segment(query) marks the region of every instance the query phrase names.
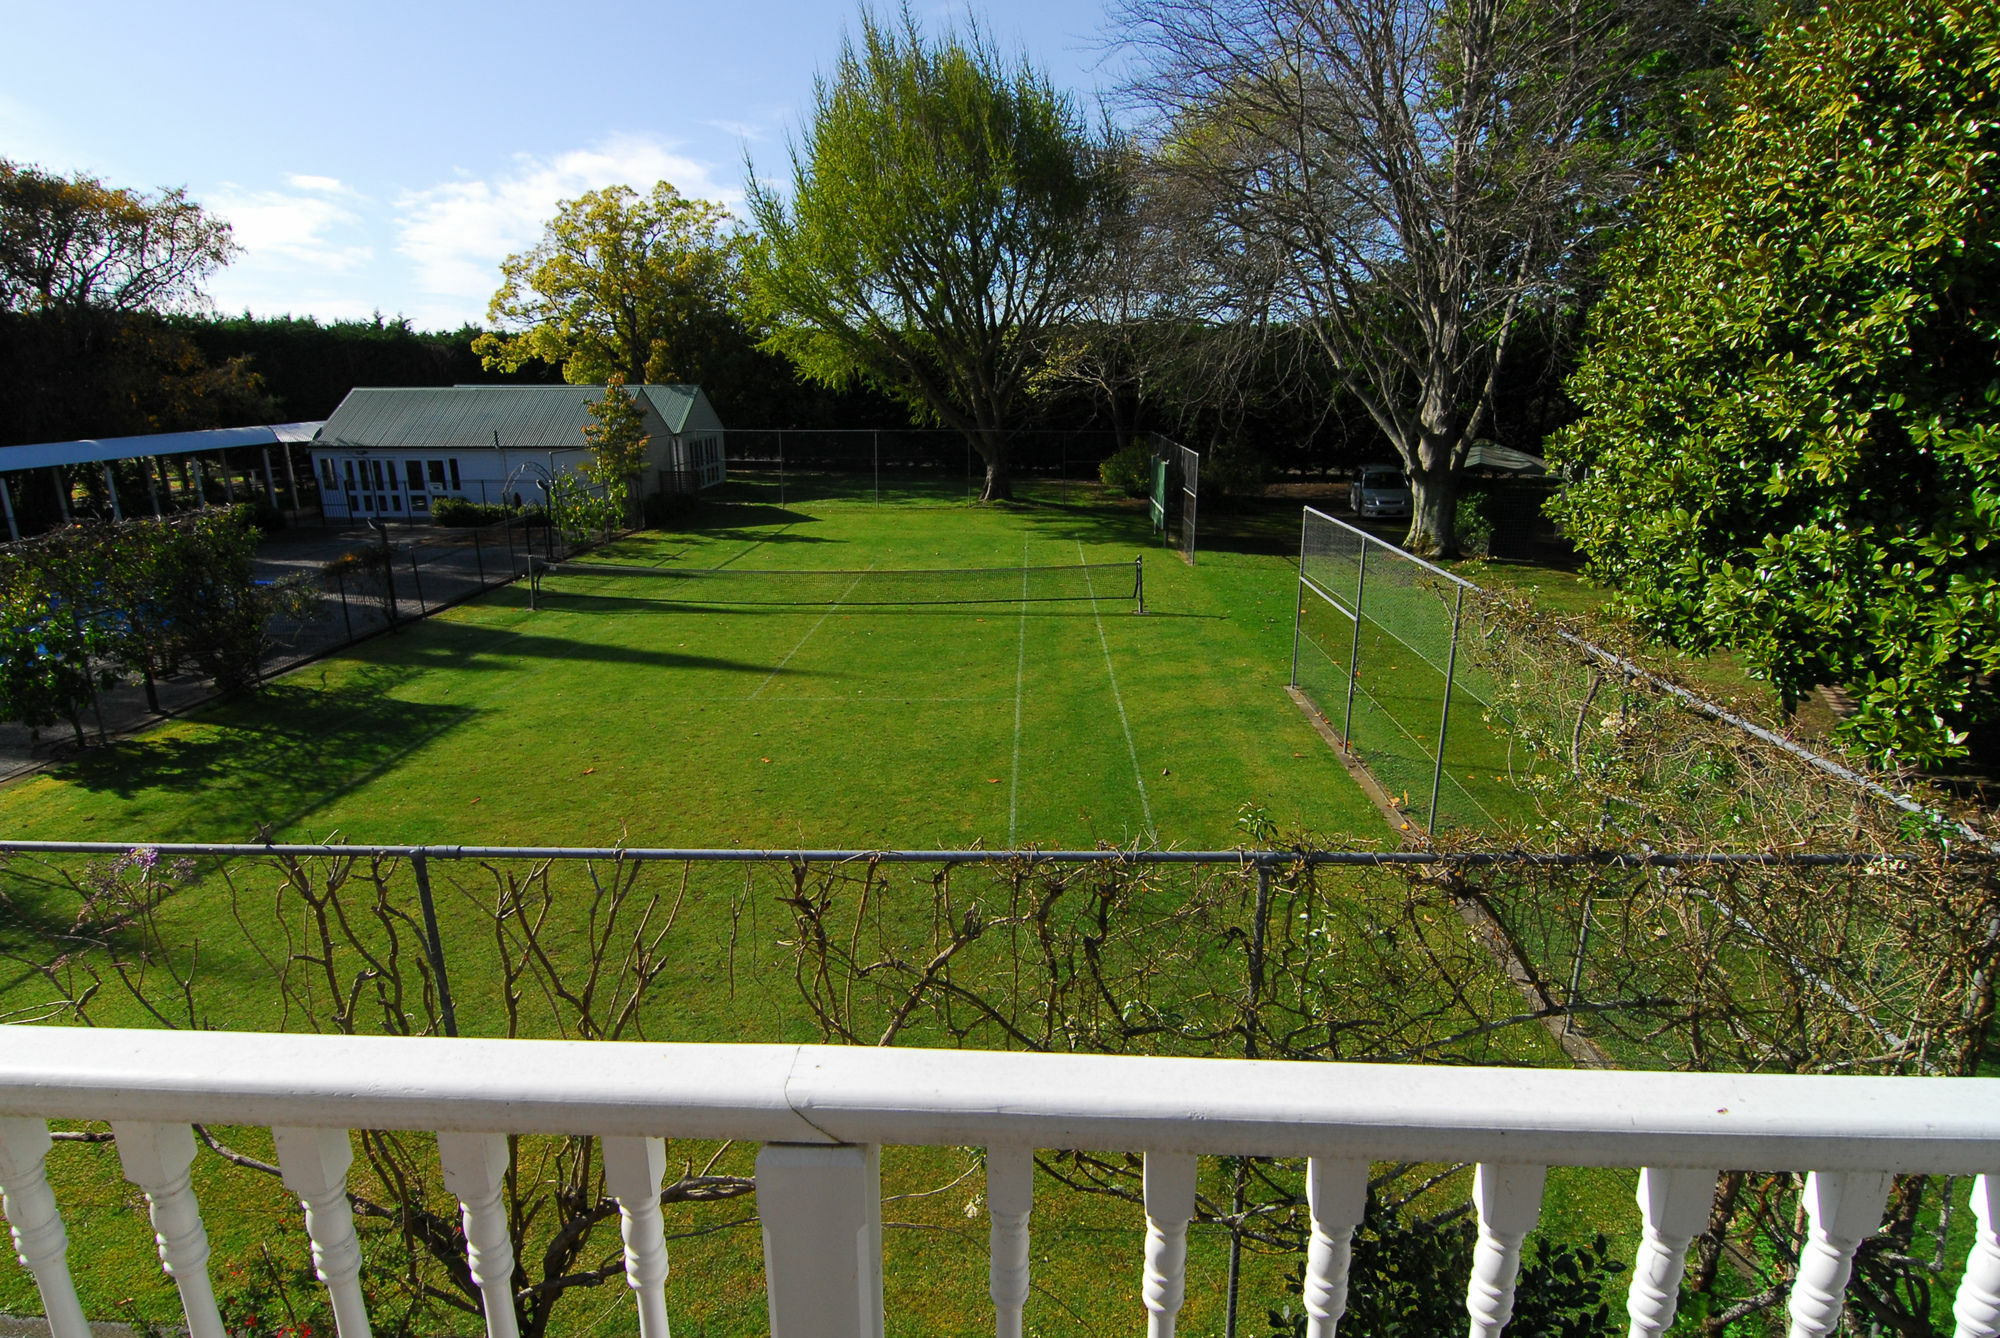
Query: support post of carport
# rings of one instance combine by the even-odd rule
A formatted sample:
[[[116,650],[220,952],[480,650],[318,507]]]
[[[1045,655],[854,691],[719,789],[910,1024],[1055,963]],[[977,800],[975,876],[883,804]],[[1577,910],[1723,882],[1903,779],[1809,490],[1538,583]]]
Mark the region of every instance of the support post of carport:
[[[122,510],[115,482],[114,474],[109,461],[103,461],[101,466],[115,522],[123,522]]]
[[[0,509],[4,509],[5,518],[8,529],[10,542],[19,540],[20,536],[9,489],[4,475],[0,475]]]
[[[147,482],[150,503],[153,515],[157,518],[162,517],[162,510],[155,471],[150,461],[142,461],[141,466]]]
[[[297,481],[292,449],[290,442],[280,443],[286,468],[291,509],[294,516],[302,511],[302,500]]]
[[[198,456],[189,456],[196,507],[200,509],[206,506],[205,482],[202,471],[202,463]]]
[[[219,470],[227,504],[233,506],[235,502],[234,492],[226,450],[218,450]]]
[[[69,482],[59,466],[51,466],[51,474],[54,482],[63,521],[66,525],[72,521],[69,503]]]
[[[279,510],[272,466],[269,455],[268,446],[261,448],[264,477],[269,505],[274,512]]]

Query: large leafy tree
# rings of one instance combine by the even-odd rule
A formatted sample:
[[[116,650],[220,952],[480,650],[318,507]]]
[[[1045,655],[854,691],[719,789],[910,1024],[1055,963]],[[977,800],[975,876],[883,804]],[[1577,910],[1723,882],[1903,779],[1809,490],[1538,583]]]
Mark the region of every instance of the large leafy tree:
[[[116,187],[83,173],[66,176],[0,159],[0,367],[0,444],[229,425],[269,419],[271,407],[244,359],[209,363],[171,315],[203,312],[208,305],[201,284],[237,252],[227,223],[210,215],[178,188],[147,192]],[[59,518],[51,489],[16,489],[17,520],[30,531]]]
[[[204,307],[200,283],[236,255],[229,224],[207,213],[181,189],[169,188],[151,194],[107,185],[101,179],[80,173],[65,177],[0,158],[0,304],[10,310],[177,311]]]
[[[672,185],[660,181],[645,197],[620,184],[562,202],[537,246],[502,262],[503,283],[489,305],[488,320],[494,327],[473,344],[489,369],[513,372],[536,360],[559,368],[571,384],[601,384],[617,373],[628,383],[710,380],[749,346],[737,314],[745,241],[721,205],[682,196]]]
[[[1595,317],[1595,345],[1569,388],[1586,413],[1553,447],[1575,479],[1556,511],[1598,575],[1622,588],[1625,604],[1655,634],[1686,647],[1737,647],[1792,703],[1817,684],[1850,685],[1860,706],[1844,728],[1880,757],[1922,764],[1964,753],[1972,727],[1995,721],[2000,650],[2000,312],[2000,99],[2000,11],[1987,0],[1836,0],[1814,15],[1776,27],[1762,59],[1743,68],[1697,156],[1677,170],[1610,264],[1610,288]]]
[[[961,431],[986,461],[985,500],[1010,497],[1008,431],[1019,424],[1049,339],[1075,315],[1088,291],[1109,216],[1120,208],[1119,174],[1076,107],[1028,64],[1007,62],[978,35],[927,40],[908,13],[893,27],[863,13],[859,43],[846,41],[832,76],[817,81],[812,121],[792,155],[791,199],[753,180],[748,203],[763,240],[751,263],[753,300],[771,331],[763,346],[786,355],[805,376],[835,389],[863,383],[893,395],[921,417]]]

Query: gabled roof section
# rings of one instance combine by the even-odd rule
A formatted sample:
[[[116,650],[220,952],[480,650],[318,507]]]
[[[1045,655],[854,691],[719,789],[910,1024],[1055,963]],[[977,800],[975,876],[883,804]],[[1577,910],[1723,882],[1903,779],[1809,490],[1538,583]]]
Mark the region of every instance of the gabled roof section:
[[[314,445],[333,448],[463,450],[500,448],[530,450],[580,450],[589,448],[582,429],[594,421],[587,409],[602,398],[604,387],[571,385],[537,386],[462,385],[450,387],[400,388],[359,388],[352,390],[318,432]],[[630,388],[648,408],[649,431],[679,433],[702,392],[695,386],[642,385]]]
[[[702,393],[699,387],[690,385],[658,385],[648,384],[640,388],[670,431],[677,434],[685,431],[690,413]]]

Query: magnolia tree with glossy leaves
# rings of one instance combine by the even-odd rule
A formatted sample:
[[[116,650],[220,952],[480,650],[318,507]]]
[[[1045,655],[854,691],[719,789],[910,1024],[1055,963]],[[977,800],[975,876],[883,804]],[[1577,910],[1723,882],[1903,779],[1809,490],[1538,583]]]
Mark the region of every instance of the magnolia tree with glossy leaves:
[[[1966,754],[1974,731],[2000,718],[1992,677],[2000,667],[2000,357],[1994,298],[2000,293],[2000,120],[1993,107],[2000,70],[2000,10],[1974,0],[1850,0],[1774,27],[1765,56],[1741,70],[1696,156],[1678,169],[1611,260],[1609,289],[1594,319],[1595,344],[1569,388],[1586,415],[1552,445],[1574,480],[1553,509],[1598,576],[1620,588],[1625,608],[1652,634],[1685,648],[1734,648],[1779,689],[1788,708],[1818,684],[1846,685],[1860,708],[1842,727],[1849,739],[1884,761],[1928,765]]]

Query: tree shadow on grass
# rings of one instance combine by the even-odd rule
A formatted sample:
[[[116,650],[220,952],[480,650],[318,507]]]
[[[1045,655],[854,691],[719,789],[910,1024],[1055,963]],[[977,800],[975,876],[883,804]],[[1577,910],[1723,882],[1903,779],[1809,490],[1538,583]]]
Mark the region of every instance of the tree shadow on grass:
[[[510,628],[495,628],[477,624],[439,621],[430,623],[382,650],[383,668],[405,675],[421,671],[498,671],[519,668],[517,661],[528,660],[625,664],[665,670],[707,670],[762,675],[774,672],[774,665],[746,660],[614,644]],[[546,611],[573,614],[615,614],[633,612],[635,603],[658,609],[658,602],[617,596],[564,595],[544,599]]]
[[[333,796],[383,772],[477,714],[475,706],[404,701],[381,690],[377,675],[365,675],[334,688],[312,688],[296,682],[271,685],[255,697],[240,699],[203,713],[187,728],[160,732],[85,751],[50,774],[84,790],[132,799],[146,792],[199,793],[202,798],[198,819],[209,836],[245,840],[262,824],[280,828]]]

